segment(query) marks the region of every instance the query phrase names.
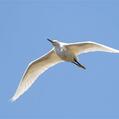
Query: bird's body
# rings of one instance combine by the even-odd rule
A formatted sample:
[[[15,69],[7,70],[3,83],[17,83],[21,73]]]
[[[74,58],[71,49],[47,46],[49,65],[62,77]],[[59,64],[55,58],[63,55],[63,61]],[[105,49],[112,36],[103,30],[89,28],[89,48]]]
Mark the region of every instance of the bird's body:
[[[84,42],[72,43],[64,43],[54,40],[53,41],[49,39],[48,39],[52,44],[54,47],[53,49],[43,56],[34,61],[29,64],[27,69],[24,74],[17,89],[15,94],[12,98],[12,101],[14,101],[20,97],[25,91],[27,91],[40,75],[46,71],[46,70],[55,65],[61,62],[65,61],[73,63],[78,66],[84,69],[86,68],[81,64],[80,64],[78,60],[77,55],[79,55],[83,53],[85,53],[99,51],[107,52],[112,53],[119,53],[119,50],[114,49],[110,47],[97,43],[89,41]]]
[[[55,53],[62,59],[62,60],[72,62],[74,60],[75,56],[75,54],[74,54],[68,50],[65,46],[65,44],[64,46],[61,42],[60,45],[57,46],[57,44],[54,48]]]

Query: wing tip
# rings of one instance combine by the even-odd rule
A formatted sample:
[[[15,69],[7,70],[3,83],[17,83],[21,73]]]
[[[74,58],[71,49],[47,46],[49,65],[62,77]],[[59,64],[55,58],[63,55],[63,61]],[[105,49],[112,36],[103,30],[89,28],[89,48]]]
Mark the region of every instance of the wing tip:
[[[119,53],[119,50],[115,49],[111,49],[113,50],[110,52],[115,53]]]
[[[17,98],[13,97],[10,99],[10,103],[11,101],[12,103],[16,101],[16,99]]]
[[[12,103],[16,101],[18,98],[19,97],[14,95],[10,100],[11,103],[12,101]]]

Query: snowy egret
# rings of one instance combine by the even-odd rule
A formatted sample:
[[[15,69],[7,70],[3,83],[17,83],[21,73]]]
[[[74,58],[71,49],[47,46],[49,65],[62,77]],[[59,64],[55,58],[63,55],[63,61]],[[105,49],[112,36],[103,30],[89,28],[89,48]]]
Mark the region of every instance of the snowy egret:
[[[119,50],[117,50],[107,46],[94,42],[89,41],[83,42],[70,43],[66,43],[60,42],[56,40],[52,40],[48,39],[47,40],[52,43],[53,47],[53,49],[51,50],[46,54],[34,61],[29,64],[28,67],[25,72],[23,76],[15,93],[11,100],[14,101],[20,97],[23,93],[27,91],[40,75],[46,71],[46,70],[55,65],[61,62],[65,61],[70,62],[84,69],[86,69],[85,66],[84,67],[81,63],[80,65],[77,55],[79,55],[83,53],[85,53],[99,51],[113,53],[119,53]]]

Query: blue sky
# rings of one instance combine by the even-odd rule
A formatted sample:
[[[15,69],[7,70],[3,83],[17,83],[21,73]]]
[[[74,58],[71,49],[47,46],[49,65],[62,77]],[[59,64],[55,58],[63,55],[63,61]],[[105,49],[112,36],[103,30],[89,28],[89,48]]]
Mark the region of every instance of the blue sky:
[[[17,87],[23,73],[29,62],[41,56],[52,48],[51,44],[46,40],[48,38],[53,39],[57,39],[63,42],[76,42],[85,41],[89,40],[105,44],[114,48],[119,49],[119,1],[117,0],[46,0],[17,0],[19,1],[11,0],[0,0],[0,52],[1,56],[0,63],[0,73],[1,71],[0,80],[0,118],[3,119],[10,118],[15,119],[19,118],[26,119],[26,118],[33,119],[37,118],[40,119],[105,119],[119,119],[119,54],[100,53],[102,52],[85,54],[80,56],[80,62],[86,66],[87,70],[85,71],[76,67],[72,64],[66,63],[59,64],[45,72],[27,92],[18,100],[14,103],[11,103],[9,100],[14,93]]]

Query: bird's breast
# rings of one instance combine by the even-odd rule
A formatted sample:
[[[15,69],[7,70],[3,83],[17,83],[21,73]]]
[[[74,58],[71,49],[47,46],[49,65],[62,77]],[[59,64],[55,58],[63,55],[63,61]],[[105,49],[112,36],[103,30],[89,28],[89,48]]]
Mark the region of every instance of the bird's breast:
[[[63,51],[64,52],[62,48],[56,48],[55,50],[57,55],[59,56],[63,55]]]
[[[58,48],[56,49],[55,50],[57,55],[62,59],[66,61],[72,61],[74,59],[74,55],[67,50],[68,49],[62,48]]]

